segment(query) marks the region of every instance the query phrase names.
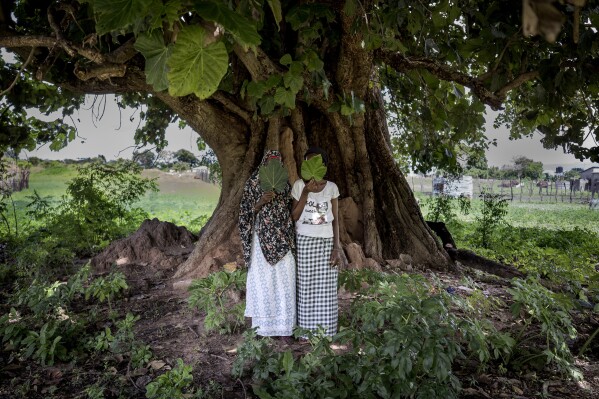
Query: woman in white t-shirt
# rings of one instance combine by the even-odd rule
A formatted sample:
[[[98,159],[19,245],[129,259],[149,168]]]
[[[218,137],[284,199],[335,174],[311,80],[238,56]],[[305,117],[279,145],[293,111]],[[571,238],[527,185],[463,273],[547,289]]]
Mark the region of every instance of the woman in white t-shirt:
[[[327,335],[335,335],[337,330],[338,316],[337,286],[338,272],[337,267],[344,264],[344,259],[339,239],[338,212],[338,203],[339,191],[336,184],[326,180],[305,182],[301,178],[294,183],[291,195],[293,199],[292,217],[296,226],[297,270],[297,319],[299,328],[316,331],[319,326],[325,329]],[[311,147],[304,156],[306,160],[317,155],[321,155],[325,165],[329,162],[326,154],[321,148]]]

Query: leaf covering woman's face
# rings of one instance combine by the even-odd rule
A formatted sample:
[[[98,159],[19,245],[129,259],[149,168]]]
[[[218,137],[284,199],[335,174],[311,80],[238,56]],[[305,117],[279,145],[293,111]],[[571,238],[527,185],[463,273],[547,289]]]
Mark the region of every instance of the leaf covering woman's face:
[[[301,169],[301,175],[304,180],[308,181],[314,179],[315,181],[319,181],[323,179],[327,171],[327,167],[326,167],[320,154],[307,154],[306,159],[302,162]]]
[[[261,166],[259,170],[259,177],[262,190],[266,192],[273,191],[281,193],[285,190],[288,180],[288,174],[279,157],[272,157],[266,164]]]

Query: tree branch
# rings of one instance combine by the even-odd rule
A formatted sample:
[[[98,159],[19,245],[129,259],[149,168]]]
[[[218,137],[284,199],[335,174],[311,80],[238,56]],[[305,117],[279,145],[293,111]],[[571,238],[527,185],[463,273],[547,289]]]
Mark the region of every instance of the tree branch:
[[[113,77],[110,81],[88,80],[72,79],[66,82],[62,82],[58,85],[74,93],[89,94],[114,94],[134,92],[146,92],[151,93],[153,89],[146,83],[144,73],[136,68],[129,67],[123,77]]]
[[[14,80],[13,81],[9,86],[9,87],[4,90],[0,93],[0,98],[6,94],[7,93],[11,91],[18,81],[20,76],[31,61],[35,52],[36,48],[34,47],[33,47],[30,52],[29,56],[25,62],[21,67],[17,73]]]
[[[276,73],[281,73],[282,69],[275,64],[261,48],[257,48],[256,51],[247,51],[237,44],[233,48],[235,53],[244,65],[252,77],[253,80],[264,80],[269,76]]]
[[[50,6],[47,11],[47,17],[49,24],[55,35],[57,44],[62,47],[65,51],[70,57],[74,57],[76,53],[74,49],[70,46],[64,38],[60,29],[54,18],[53,13],[53,8],[54,7]]]
[[[8,48],[31,47],[40,47],[51,48],[57,44],[57,39],[55,38],[43,36],[0,36],[0,47]]]
[[[85,81],[95,78],[102,80],[105,80],[116,77],[124,77],[127,69],[125,64],[108,64],[106,65],[100,65],[92,68],[84,69],[80,69],[77,64],[74,70],[74,73],[80,80]]]
[[[134,47],[135,40],[136,39],[132,38],[112,52],[105,55],[107,61],[112,63],[119,64],[124,63],[128,61],[138,54],[138,51]]]
[[[44,36],[0,36],[0,47],[9,48],[32,47],[40,47],[51,48],[58,46],[63,49],[72,57],[78,54],[91,61],[97,64],[120,64],[126,62],[135,56],[138,52],[133,47],[134,41],[131,39],[109,54],[104,55],[96,50],[62,40],[62,39]]]
[[[528,81],[535,79],[540,76],[539,71],[533,71],[529,72],[526,72],[519,75],[513,80],[497,91],[496,90],[496,95],[501,98],[505,99],[509,91],[516,88],[520,86]]]
[[[245,133],[249,127],[243,120],[234,114],[227,111],[223,105],[215,100],[201,100],[193,95],[182,97],[172,97],[165,91],[153,93],[153,94],[179,115],[199,134],[209,147],[216,151],[236,151],[239,149],[245,150],[247,143],[247,138]]]
[[[218,91],[213,94],[211,98],[212,98],[220,103],[229,111],[241,118],[249,125],[251,122],[251,118],[252,114],[241,107],[237,103],[232,97],[221,91]]]
[[[381,60],[398,71],[403,72],[418,69],[425,69],[437,77],[443,80],[455,82],[467,87],[484,103],[490,106],[495,110],[500,109],[504,99],[496,94],[487,89],[479,79],[471,76],[459,71],[454,70],[450,67],[435,60],[423,57],[408,57],[396,52],[377,51],[377,58]]]

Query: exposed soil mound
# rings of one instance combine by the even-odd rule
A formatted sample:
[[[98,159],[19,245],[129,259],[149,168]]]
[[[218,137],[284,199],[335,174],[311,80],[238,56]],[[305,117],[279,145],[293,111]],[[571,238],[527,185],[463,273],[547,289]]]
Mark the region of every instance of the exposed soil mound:
[[[151,220],[145,220],[137,231],[130,236],[113,242],[103,251],[91,260],[92,269],[96,273],[103,273],[109,271],[114,264],[125,269],[135,266],[142,266],[154,271],[169,271],[184,262],[192,251],[197,237],[186,229],[169,222],[162,222],[155,218]]]

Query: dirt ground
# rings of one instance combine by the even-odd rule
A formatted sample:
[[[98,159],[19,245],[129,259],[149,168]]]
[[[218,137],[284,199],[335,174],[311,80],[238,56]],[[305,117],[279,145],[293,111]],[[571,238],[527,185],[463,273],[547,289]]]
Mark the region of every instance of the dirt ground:
[[[202,329],[203,315],[189,308],[186,290],[174,290],[170,281],[171,269],[160,274],[157,278],[151,278],[139,268],[128,270],[130,289],[126,296],[112,305],[122,318],[128,311],[140,317],[135,329],[136,338],[151,346],[155,361],[142,370],[131,370],[127,363],[112,359],[107,363],[99,359],[90,359],[82,364],[73,363],[57,364],[51,367],[44,367],[18,362],[0,366],[0,399],[25,397],[30,398],[86,398],[85,389],[99,379],[102,373],[106,373],[105,364],[110,364],[109,370],[121,384],[116,386],[126,387],[126,392],[105,391],[105,397],[144,398],[145,394],[144,386],[154,378],[176,364],[176,359],[180,358],[193,366],[194,386],[212,390],[214,398],[252,398],[250,379],[234,379],[230,373],[237,347],[241,341],[241,333],[229,335],[207,334]],[[502,374],[495,370],[477,371],[474,365],[465,360],[455,367],[455,372],[462,382],[463,388],[461,398],[535,398],[539,397],[589,399],[599,397],[599,354],[596,347],[587,359],[578,359],[577,365],[584,374],[584,381],[577,383],[565,380],[549,371],[527,371]],[[499,284],[478,282],[485,294],[508,300],[505,287]],[[292,350],[296,357],[309,350],[309,345],[296,342],[290,344],[275,340],[275,350]],[[583,343],[593,327],[599,325],[599,320],[587,318],[576,323]],[[511,322],[508,309],[501,309],[491,315],[498,328],[507,328]],[[459,287],[459,277],[445,274],[436,274],[437,281],[441,281],[444,287]],[[353,296],[351,292],[341,290],[340,295],[340,312],[347,312]],[[458,289],[454,295],[468,295]],[[22,387],[26,380],[30,381],[29,387]],[[0,364],[7,360],[0,358]]]

